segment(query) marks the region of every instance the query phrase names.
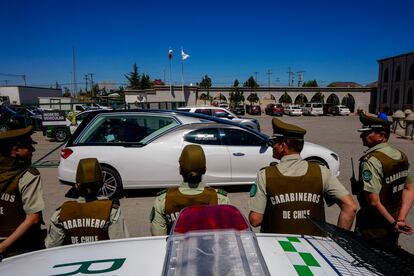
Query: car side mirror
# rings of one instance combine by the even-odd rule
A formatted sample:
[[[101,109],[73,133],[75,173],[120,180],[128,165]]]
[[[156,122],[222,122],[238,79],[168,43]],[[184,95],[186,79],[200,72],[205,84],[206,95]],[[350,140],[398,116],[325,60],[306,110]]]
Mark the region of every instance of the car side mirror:
[[[228,115],[227,118],[230,119],[234,119],[235,117],[231,115]]]

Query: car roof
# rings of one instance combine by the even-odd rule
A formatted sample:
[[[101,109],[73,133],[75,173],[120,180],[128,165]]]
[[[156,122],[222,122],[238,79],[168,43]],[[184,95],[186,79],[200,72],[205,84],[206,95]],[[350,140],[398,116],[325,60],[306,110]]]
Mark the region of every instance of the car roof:
[[[104,114],[156,114],[174,116],[180,116],[195,119],[197,119],[201,122],[214,122],[223,124],[236,126],[253,132],[263,137],[268,137],[268,136],[253,129],[238,123],[228,120],[210,116],[204,114],[194,113],[184,111],[174,110],[166,110],[138,109],[116,110],[107,110],[102,109],[98,110],[89,110],[89,114],[82,122],[71,136],[67,142],[66,146],[71,146],[77,138],[78,136],[90,122],[97,116]]]

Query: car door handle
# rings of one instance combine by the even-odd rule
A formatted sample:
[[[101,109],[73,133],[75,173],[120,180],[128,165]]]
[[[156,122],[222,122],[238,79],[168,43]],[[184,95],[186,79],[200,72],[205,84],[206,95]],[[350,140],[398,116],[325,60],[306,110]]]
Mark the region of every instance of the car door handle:
[[[234,156],[243,156],[246,154],[239,152],[237,153],[233,153]]]

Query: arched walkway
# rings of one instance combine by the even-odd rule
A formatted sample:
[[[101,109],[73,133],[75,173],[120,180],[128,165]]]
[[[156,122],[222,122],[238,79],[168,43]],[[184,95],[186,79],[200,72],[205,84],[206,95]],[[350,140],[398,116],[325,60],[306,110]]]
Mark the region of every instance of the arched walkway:
[[[263,97],[261,101],[263,107],[264,105],[264,107],[271,103],[275,103],[276,102],[276,98],[271,94],[270,93],[266,93]]]
[[[281,103],[286,104],[290,104],[292,103],[292,99],[289,94],[285,92],[279,99],[278,102]]]
[[[212,101],[213,105],[215,103],[217,104],[228,103],[228,99],[221,93],[217,93],[213,98]]]
[[[324,103],[324,96],[321,92],[318,92],[311,98],[311,102],[317,102]]]
[[[306,96],[302,93],[298,95],[295,99],[294,104],[297,105],[303,105],[303,104],[308,102],[308,100]]]
[[[349,93],[342,99],[342,103],[341,104],[346,106],[350,109],[351,113],[355,112],[355,101],[354,97],[350,94]]]
[[[333,93],[329,95],[326,101],[326,103],[329,103],[335,105],[339,105],[340,103],[339,98],[335,93],[334,95]]]

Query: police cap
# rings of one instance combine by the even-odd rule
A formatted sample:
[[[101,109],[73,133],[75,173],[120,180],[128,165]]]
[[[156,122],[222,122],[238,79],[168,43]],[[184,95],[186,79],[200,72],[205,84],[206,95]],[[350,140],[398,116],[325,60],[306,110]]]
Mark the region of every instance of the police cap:
[[[182,170],[189,172],[199,172],[204,173],[206,168],[206,160],[204,152],[201,146],[197,145],[188,145],[184,147],[184,148],[179,159],[179,163]]]
[[[375,130],[379,130],[390,129],[391,122],[387,120],[385,120],[371,116],[365,115],[366,114],[361,114],[359,118],[361,123],[362,123],[362,128],[357,130],[359,131],[357,132],[362,132]]]
[[[29,126],[25,128],[16,129],[5,131],[0,132],[0,142],[6,144],[11,144],[14,146],[26,148],[32,150],[30,151],[35,151],[35,149],[32,145],[38,143],[33,140],[32,141],[31,135],[34,131],[32,126]]]
[[[291,124],[286,123],[276,118],[273,118],[272,121],[273,132],[273,136],[270,138],[274,139],[280,137],[303,139],[305,134],[306,134],[306,130],[298,126]]]
[[[87,184],[92,183],[103,182],[103,179],[101,167],[97,159],[95,158],[86,158],[80,160],[77,168],[76,177],[76,182],[82,184]]]

